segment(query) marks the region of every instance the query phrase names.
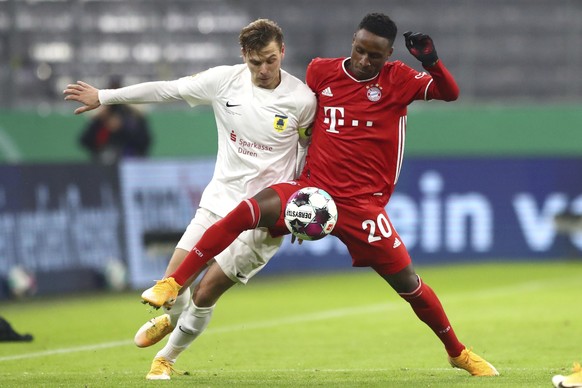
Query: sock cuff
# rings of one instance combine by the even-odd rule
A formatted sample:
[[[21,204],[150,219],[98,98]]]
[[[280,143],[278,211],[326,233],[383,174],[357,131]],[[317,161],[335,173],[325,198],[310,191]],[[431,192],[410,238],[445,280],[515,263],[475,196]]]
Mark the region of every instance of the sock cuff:
[[[252,218],[252,229],[256,228],[259,222],[261,214],[260,213],[260,208],[258,202],[253,198],[248,198],[250,199],[245,199],[244,202],[249,206],[251,218]]]
[[[199,307],[197,306],[192,302],[188,310],[188,312],[192,315],[199,317],[207,315],[211,313],[214,309],[216,305],[216,304],[209,307]]]
[[[419,275],[416,275],[419,283],[416,289],[411,292],[407,293],[399,293],[400,296],[405,299],[410,300],[408,299],[413,299],[418,297],[422,294],[424,286],[424,285]]]

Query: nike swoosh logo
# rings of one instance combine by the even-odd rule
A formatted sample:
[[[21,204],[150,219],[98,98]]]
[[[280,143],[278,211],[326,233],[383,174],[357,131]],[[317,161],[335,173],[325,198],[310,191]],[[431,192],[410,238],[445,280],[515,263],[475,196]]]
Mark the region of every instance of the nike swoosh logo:
[[[228,102],[227,100],[226,107],[234,107],[241,106],[241,104],[231,104],[229,100]]]

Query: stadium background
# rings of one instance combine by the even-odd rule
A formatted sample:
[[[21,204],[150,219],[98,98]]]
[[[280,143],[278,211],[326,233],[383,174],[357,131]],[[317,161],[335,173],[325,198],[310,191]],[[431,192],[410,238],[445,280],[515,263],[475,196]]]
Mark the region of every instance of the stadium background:
[[[109,75],[123,75],[125,83],[177,78],[215,65],[240,63],[237,38],[240,28],[257,17],[274,18],[284,29],[287,49],[284,68],[301,78],[310,59],[316,56],[346,56],[356,23],[369,11],[387,12],[397,21],[400,33],[413,29],[431,34],[438,52],[459,83],[462,95],[457,103],[414,104],[410,110],[405,167],[389,212],[418,263],[494,260],[539,260],[581,257],[582,234],[575,229],[560,233],[553,221],[558,214],[582,214],[582,130],[582,78],[576,76],[582,66],[582,3],[578,1],[523,0],[507,1],[391,1],[217,1],[76,1],[0,1],[0,201],[0,298],[8,297],[5,279],[11,268],[19,265],[36,274],[39,295],[101,287],[108,264],[120,260],[127,264],[133,287],[142,287],[161,275],[169,252],[162,238],[183,230],[210,175],[216,149],[213,118],[208,109],[189,110],[186,105],[144,106],[155,136],[152,157],[147,161],[128,161],[114,167],[90,164],[76,141],[87,116],[73,116],[74,104],[62,102],[62,88],[78,78],[99,86],[106,86]],[[346,252],[333,238],[299,247],[286,244],[266,272],[327,271],[350,267]],[[398,36],[393,57],[420,69]]]

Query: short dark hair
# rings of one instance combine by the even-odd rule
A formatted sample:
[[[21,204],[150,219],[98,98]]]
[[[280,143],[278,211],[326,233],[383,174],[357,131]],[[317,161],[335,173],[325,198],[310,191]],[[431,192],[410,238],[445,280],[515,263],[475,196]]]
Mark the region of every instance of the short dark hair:
[[[389,40],[391,45],[393,43],[396,37],[397,33],[397,27],[394,21],[390,19],[387,15],[380,13],[369,13],[363,18],[358,26],[358,30],[364,29],[374,34],[385,38]]]
[[[276,41],[279,47],[282,48],[283,42],[283,33],[281,28],[275,22],[268,19],[257,19],[242,29],[239,38],[240,45],[244,53],[260,51],[273,41]]]

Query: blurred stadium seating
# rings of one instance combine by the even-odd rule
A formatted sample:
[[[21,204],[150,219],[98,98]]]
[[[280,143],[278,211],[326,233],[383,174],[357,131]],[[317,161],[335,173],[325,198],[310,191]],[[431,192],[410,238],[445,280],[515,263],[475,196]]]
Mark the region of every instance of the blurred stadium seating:
[[[558,102],[579,99],[582,91],[582,78],[573,76],[582,66],[582,2],[573,0],[454,1],[450,0],[393,2],[332,0],[314,1],[257,0],[253,1],[206,0],[133,1],[127,0],[0,0],[0,107],[24,107],[41,104],[62,104],[60,93],[64,85],[78,77],[102,86],[110,74],[124,74],[128,83],[159,79],[170,79],[196,72],[217,64],[232,64],[240,61],[237,37],[240,28],[257,17],[270,17],[284,27],[288,49],[285,66],[292,73],[303,76],[306,63],[314,56],[349,56],[349,42],[357,22],[368,11],[383,11],[394,17],[401,31],[418,30],[432,34],[441,55],[457,77],[463,91],[463,101],[528,102]],[[410,60],[401,40],[396,43],[395,58]]]

